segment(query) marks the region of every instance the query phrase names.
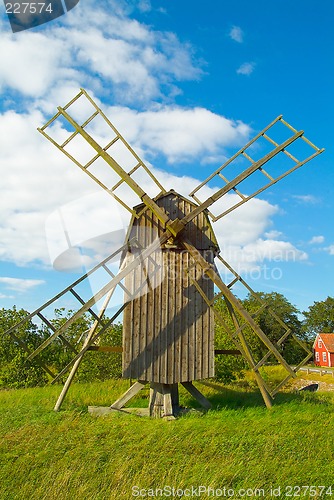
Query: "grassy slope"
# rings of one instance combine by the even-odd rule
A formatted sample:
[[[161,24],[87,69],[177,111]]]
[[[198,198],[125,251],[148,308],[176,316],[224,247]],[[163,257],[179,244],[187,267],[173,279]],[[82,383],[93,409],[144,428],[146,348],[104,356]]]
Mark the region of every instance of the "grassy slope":
[[[60,387],[52,387],[0,392],[1,422],[1,449],[0,496],[1,500],[16,499],[130,499],[132,486],[137,485],[143,488],[170,486],[184,488],[202,484],[216,488],[264,488],[269,491],[270,486],[299,485],[331,485],[333,481],[334,440],[333,413],[333,394],[279,394],[272,412],[265,409],[257,393],[235,391],[229,388],[219,392],[214,387],[200,386],[217,408],[204,415],[190,414],[172,422],[157,421],[130,415],[117,414],[97,418],[87,414],[87,405],[109,405],[127,386],[126,382],[112,381],[107,383],[74,385],[60,414],[52,411]],[[195,404],[189,395],[181,393],[181,402],[186,405]],[[142,397],[137,400],[138,406],[146,406],[146,401]]]

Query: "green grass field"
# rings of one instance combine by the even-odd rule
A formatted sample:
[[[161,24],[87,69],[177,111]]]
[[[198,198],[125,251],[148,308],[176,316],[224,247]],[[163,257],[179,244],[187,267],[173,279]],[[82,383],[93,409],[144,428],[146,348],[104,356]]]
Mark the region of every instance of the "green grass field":
[[[1,459],[0,500],[25,499],[97,499],[124,499],[152,497],[155,489],[167,487],[162,497],[158,491],[155,498],[177,498],[190,496],[192,486],[198,498],[200,491],[195,489],[200,486],[213,488],[221,498],[235,498],[274,498],[271,488],[282,498],[289,498],[299,491],[302,498],[322,498],[334,498],[334,489],[313,491],[304,489],[298,490],[298,486],[331,486],[333,482],[334,438],[334,393],[282,393],[277,396],[272,410],[266,410],[257,391],[233,386],[226,388],[218,384],[198,386],[214,405],[214,409],[205,414],[191,413],[170,422],[155,420],[117,413],[103,417],[94,417],[87,413],[87,405],[107,406],[128,387],[127,381],[111,381],[103,383],[73,385],[61,412],[55,413],[52,409],[59,392],[59,387],[50,387],[0,392],[1,422]],[[185,393],[181,391],[181,403],[186,406],[196,406],[195,401]],[[136,400],[137,406],[147,406],[145,391]],[[213,498],[212,489],[200,498]]]

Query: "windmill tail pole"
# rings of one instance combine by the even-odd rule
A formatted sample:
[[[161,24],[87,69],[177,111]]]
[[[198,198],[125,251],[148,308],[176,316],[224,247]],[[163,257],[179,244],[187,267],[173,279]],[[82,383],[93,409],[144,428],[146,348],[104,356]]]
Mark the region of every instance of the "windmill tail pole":
[[[272,402],[269,394],[258,371],[255,367],[256,365],[252,355],[251,351],[241,330],[239,322],[232,305],[228,298],[224,296],[228,310],[236,328],[239,332],[238,336],[243,350],[244,356],[250,365],[253,370],[253,372],[262,396],[267,409],[272,409]]]
[[[59,411],[68,391],[85,353],[85,351],[83,351],[82,355],[77,359],[73,366],[67,379],[59,396],[54,408],[54,411],[58,412]],[[107,295],[102,307],[98,315],[99,319],[101,319],[108,305],[114,291],[112,288]],[[87,345],[93,337],[98,326],[99,323],[97,319],[92,326],[88,334],[84,343],[83,347],[86,347]]]

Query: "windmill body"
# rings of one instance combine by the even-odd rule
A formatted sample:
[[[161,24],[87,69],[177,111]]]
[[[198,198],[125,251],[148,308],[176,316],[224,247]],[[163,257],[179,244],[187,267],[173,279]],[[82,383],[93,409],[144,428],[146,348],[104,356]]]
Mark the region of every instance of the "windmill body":
[[[124,311],[123,324],[123,377],[165,384],[172,384],[214,377],[214,313],[192,283],[192,279],[198,280],[208,298],[212,300],[214,295],[214,283],[203,275],[202,270],[177,239],[162,245],[151,255],[149,260],[125,278],[125,287],[135,294],[136,287],[140,289],[138,295],[128,303]],[[218,252],[218,245],[207,213],[201,212],[184,230],[181,236],[191,242],[207,262],[212,266],[214,257]],[[161,223],[150,209],[143,210],[143,204],[135,208],[142,213],[138,219],[134,218],[130,227],[129,238],[135,238],[145,249],[165,232]],[[172,190],[155,200],[171,220],[181,219],[190,213],[196,205]],[[124,260],[130,262],[136,254],[131,248]]]
[[[191,382],[214,376],[214,354],[227,354],[225,350],[214,351],[214,321],[218,321],[237,348],[228,354],[241,354],[253,372],[266,406],[270,408],[272,399],[282,386],[312,357],[312,353],[300,340],[219,254],[219,247],[210,222],[219,220],[324,152],[304,136],[304,132],[297,130],[279,116],[193,190],[189,195],[196,202],[190,201],[172,190],[167,192],[86,91],[82,88],[79,93],[53,116],[39,131],[89,177],[133,215],[126,241],[122,247],[6,332],[28,353],[27,361],[38,362],[55,382],[70,372],[55,407],[59,410],[83,357],[88,350],[100,351],[98,339],[123,312],[123,346],[111,346],[106,350],[123,353],[123,377],[136,380],[127,391],[109,407],[109,411],[122,409],[146,384],[150,384],[149,414],[155,416],[173,418],[178,410],[178,385],[180,382],[205,409],[211,405]],[[58,338],[76,355],[57,375],[39,358],[39,354]],[[49,330],[50,336],[33,352],[16,335],[16,328],[37,316]],[[45,315],[45,310],[67,294],[78,300],[79,308],[61,327],[55,329]],[[80,347],[71,345],[66,337],[66,330],[85,313],[92,315],[93,323]],[[102,271],[107,273],[108,282],[88,301],[80,296],[79,287],[91,274]],[[285,373],[282,380],[271,388],[261,376],[261,368],[268,362],[282,365]],[[250,314],[232,291],[235,282],[243,286],[259,303],[258,310]],[[297,366],[291,367],[284,358],[284,349],[287,339],[295,341],[306,354]],[[277,338],[270,340],[256,321],[256,317],[265,310],[279,326]],[[117,286],[124,291],[124,303],[110,319],[105,314]],[[245,336],[245,329],[257,338],[266,352],[259,357]],[[216,298],[223,298],[229,315],[229,321],[214,308]],[[124,187],[139,198],[140,205],[133,208],[127,205]],[[218,258],[226,276],[233,276],[230,283],[223,282],[214,262]],[[109,265],[118,254],[122,258],[119,272],[115,275]],[[225,195],[225,200],[216,216],[211,210]],[[153,198],[146,193],[146,184],[156,189]],[[94,310],[94,306],[104,300],[98,315]],[[202,201],[200,192],[208,193],[209,186],[211,195]]]

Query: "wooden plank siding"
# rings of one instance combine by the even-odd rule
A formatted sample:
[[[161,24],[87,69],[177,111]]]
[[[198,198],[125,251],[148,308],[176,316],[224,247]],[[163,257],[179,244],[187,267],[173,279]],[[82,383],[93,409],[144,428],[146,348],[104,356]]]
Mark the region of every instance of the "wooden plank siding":
[[[123,377],[165,384],[173,384],[212,377],[214,373],[214,320],[212,312],[191,282],[190,277],[196,278],[208,297],[213,298],[214,290],[213,282],[202,275],[202,270],[195,263],[190,255],[178,244],[177,239],[155,252],[132,273],[126,277],[125,286],[132,294],[144,284],[140,292],[125,308],[123,320]],[[192,242],[208,262],[213,263],[214,253],[219,249],[207,213],[201,213],[185,228],[183,236]],[[164,232],[163,226],[150,209],[146,209],[138,219],[134,218],[129,233],[129,238],[136,238],[144,249]],[[182,218],[190,212],[196,205],[174,192],[170,192],[158,198],[156,202],[167,214],[171,219]],[[136,257],[136,250],[131,250],[123,257],[126,264]],[[144,207],[140,205],[134,209],[140,213]]]

